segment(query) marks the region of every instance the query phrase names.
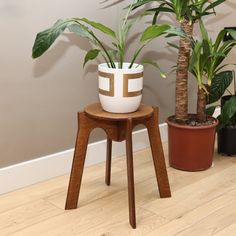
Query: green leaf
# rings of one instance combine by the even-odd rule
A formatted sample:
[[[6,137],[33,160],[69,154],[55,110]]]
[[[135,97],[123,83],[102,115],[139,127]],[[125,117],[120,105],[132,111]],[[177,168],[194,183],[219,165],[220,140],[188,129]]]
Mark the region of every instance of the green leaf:
[[[33,47],[32,52],[32,57],[35,58],[39,57],[47,51],[54,42],[64,31],[69,23],[69,21],[65,20],[58,20],[52,27],[37,34]]]
[[[81,18],[77,20],[82,21],[86,23],[94,28],[99,30],[104,33],[110,36],[115,39],[116,39],[116,35],[114,31],[108,27],[104,25],[103,24],[88,20],[89,19],[83,18]]]
[[[148,3],[156,1],[154,0],[139,0],[134,4],[133,4],[132,8],[133,10]],[[131,6],[129,5],[127,8],[128,8]]]
[[[236,30],[230,29],[226,29],[227,32],[231,35],[234,40],[236,40]]]
[[[143,61],[142,59],[142,64],[148,64],[153,66],[158,69],[162,78],[166,78],[166,74],[162,71],[160,67],[157,63],[153,61],[148,59],[144,59]]]
[[[74,23],[70,25],[69,24],[68,28],[70,32],[72,32],[81,37],[89,39],[89,40],[95,44],[96,44],[96,42],[93,36],[89,33],[89,29],[85,26],[77,23]]]
[[[233,71],[224,71],[215,75],[212,80],[212,83],[209,90],[208,104],[214,103],[215,102],[219,100],[223,95],[225,91],[229,86],[232,82],[233,78]]]
[[[206,11],[210,10],[223,3],[224,2],[226,1],[224,0],[218,0],[212,3],[210,3],[210,5],[204,10]]]
[[[232,96],[231,99],[226,102],[221,110],[221,114],[218,118],[220,122],[220,123],[217,130],[219,131],[220,129],[224,127],[228,124],[230,123],[232,117],[233,118],[235,116],[236,112],[236,96]]]
[[[166,37],[178,36],[184,38],[186,38],[186,34],[184,32],[181,28],[171,27],[165,32],[168,34]]]
[[[141,37],[140,42],[145,42],[149,40],[151,40],[167,32],[168,29],[170,29],[170,26],[166,24],[162,24],[164,25],[152,25],[146,28],[143,33]]]
[[[100,51],[99,49],[93,49],[89,51],[88,51],[86,55],[84,60],[83,67],[84,67],[87,62],[91,60],[93,60],[99,55]]]
[[[202,21],[202,20],[199,21],[201,33],[202,34],[202,38],[207,41],[209,40],[208,34],[203,22]]]
[[[219,47],[222,42],[225,35],[227,33],[226,30],[222,30],[218,33],[214,46],[214,50],[215,52],[219,50]]]
[[[205,111],[205,114],[211,116],[213,116],[214,112],[215,112],[216,106],[210,106],[212,107],[208,107]]]

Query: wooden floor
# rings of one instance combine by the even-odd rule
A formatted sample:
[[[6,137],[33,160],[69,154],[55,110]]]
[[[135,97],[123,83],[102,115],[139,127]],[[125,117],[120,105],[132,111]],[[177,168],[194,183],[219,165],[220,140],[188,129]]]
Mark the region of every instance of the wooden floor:
[[[154,174],[154,170],[151,158],[150,150],[144,150],[134,154],[137,216],[137,229],[133,230],[128,223],[128,212],[126,174],[126,163],[124,157],[115,159],[112,166],[112,179],[111,186],[107,187],[104,183],[104,173],[105,165],[101,164],[87,168],[84,173],[78,209],[65,211],[64,207],[69,175],[64,176],[4,195],[0,196],[0,235],[35,236],[68,236],[80,235],[89,236],[108,236],[112,235],[123,236],[127,235],[168,236],[206,236],[210,235],[221,236],[236,236],[236,157],[225,157],[215,156],[214,167],[204,172],[193,173],[178,171],[168,167],[168,171],[173,197],[169,199],[160,199]]]

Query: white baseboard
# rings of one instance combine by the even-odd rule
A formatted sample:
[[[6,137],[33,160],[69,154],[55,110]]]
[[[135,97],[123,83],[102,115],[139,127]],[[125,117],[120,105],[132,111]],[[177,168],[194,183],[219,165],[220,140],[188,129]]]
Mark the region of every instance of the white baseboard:
[[[74,149],[69,150],[50,155],[14,165],[10,166],[0,169],[0,194],[6,193],[24,187],[62,175],[69,173],[71,168],[72,161]],[[93,165],[105,161],[106,143],[106,139],[98,142],[92,143],[88,145],[86,160],[86,166]],[[148,135],[146,129],[142,129],[133,133],[133,150],[136,151],[149,147]],[[113,146],[112,154],[113,158],[123,155],[125,152],[125,146],[123,142],[119,143],[114,141]],[[167,141],[167,127],[166,123],[159,125],[161,134],[162,142]]]

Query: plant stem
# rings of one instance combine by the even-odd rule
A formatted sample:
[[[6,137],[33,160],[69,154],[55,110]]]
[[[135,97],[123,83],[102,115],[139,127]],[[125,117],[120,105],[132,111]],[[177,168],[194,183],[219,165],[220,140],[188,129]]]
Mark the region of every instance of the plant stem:
[[[88,31],[95,39],[101,47],[105,53],[106,55],[107,56],[112,68],[115,68],[115,65],[109,54],[102,43],[101,42],[93,33]]]
[[[130,13],[132,9],[132,7],[134,4],[136,0],[133,0],[133,1],[130,6],[127,13],[124,21],[123,20],[122,30],[126,24]]]
[[[110,63],[112,68],[115,68],[115,65],[112,59],[104,46],[100,40],[95,36],[93,32],[89,30],[76,19],[74,21],[86,30],[97,42],[106,55],[108,59],[108,60]],[[110,67],[109,64],[105,58],[106,64],[107,62],[108,67]]]
[[[130,64],[129,69],[131,69],[136,59],[140,53],[142,49],[147,45],[145,44],[141,46],[141,47],[137,49]]]
[[[193,26],[188,20],[184,19],[181,23],[181,29],[186,33],[187,37],[188,38],[180,38],[180,42],[178,58],[177,64],[176,79],[176,103],[175,112],[176,120],[183,121],[187,120],[188,116],[188,71],[189,63],[191,48],[191,41],[193,30]]]

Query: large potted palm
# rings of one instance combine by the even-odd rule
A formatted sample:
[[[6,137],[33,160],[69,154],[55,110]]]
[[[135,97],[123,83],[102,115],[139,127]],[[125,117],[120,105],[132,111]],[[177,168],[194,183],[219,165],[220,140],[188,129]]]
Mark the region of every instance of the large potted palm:
[[[37,34],[32,51],[32,57],[37,58],[43,55],[51,46],[60,35],[66,30],[88,40],[94,47],[86,53],[84,61],[84,66],[88,61],[96,59],[99,55],[105,62],[98,65],[99,88],[99,97],[102,107],[105,111],[117,113],[125,113],[132,112],[138,109],[142,98],[143,78],[143,66],[141,63],[137,63],[138,57],[143,49],[149,42],[163,34],[174,33],[180,34],[182,33],[171,28],[168,24],[152,25],[147,27],[139,36],[139,41],[136,49],[129,63],[125,62],[125,53],[127,50],[127,38],[131,28],[140,17],[132,18],[130,16],[131,10],[135,1],[127,8],[127,13],[120,23],[118,31],[114,31],[106,25],[80,17],[59,20],[51,27]],[[108,36],[110,45],[107,45],[98,37],[96,30]],[[143,63],[148,63],[158,68],[158,64],[147,58]],[[165,75],[160,71],[162,76]]]
[[[188,76],[189,64],[192,47],[192,41],[194,25],[205,16],[216,13],[215,12],[214,8],[224,2],[226,0],[217,0],[213,1],[203,0],[159,0],[155,1],[149,0],[137,0],[134,9],[148,3],[155,2],[157,5],[147,11],[154,13],[153,24],[155,24],[157,18],[160,13],[169,13],[174,15],[181,28],[188,37],[181,37],[178,46],[178,56],[176,74],[176,91],[175,114],[167,119],[169,140],[169,160],[172,167],[183,170],[192,171],[204,170],[210,167],[210,164],[198,162],[197,158],[192,159],[194,151],[193,149],[188,147],[193,144],[198,149],[205,150],[205,142],[203,146],[200,146],[197,140],[202,138],[202,135],[199,136],[195,131],[201,126],[201,121],[204,120],[190,114],[188,114]],[[214,133],[216,124],[214,119],[210,119],[207,123],[204,121],[203,126],[208,126],[210,121],[212,128],[210,133]],[[211,151],[213,148],[214,138],[211,134],[212,140],[208,141]],[[204,160],[204,153],[202,152],[201,154]]]

